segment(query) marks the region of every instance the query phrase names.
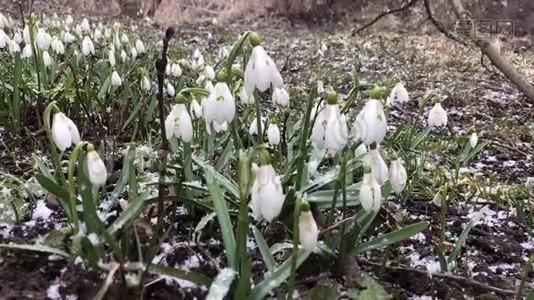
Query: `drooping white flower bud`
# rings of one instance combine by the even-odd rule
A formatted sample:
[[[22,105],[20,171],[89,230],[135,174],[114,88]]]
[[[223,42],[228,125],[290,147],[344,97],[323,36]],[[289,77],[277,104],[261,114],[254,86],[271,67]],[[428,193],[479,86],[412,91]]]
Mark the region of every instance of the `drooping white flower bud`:
[[[285,107],[288,107],[289,105],[289,95],[285,88],[274,88],[272,96],[272,99],[275,104]]]
[[[200,53],[199,49],[195,49],[195,50],[192,56],[191,64],[191,68],[194,72],[198,72],[204,68],[204,58],[202,54]]]
[[[12,54],[19,53],[21,50],[19,44],[12,40],[9,40],[9,52]]]
[[[22,49],[21,58],[25,59],[26,58],[31,58],[32,56],[32,49],[30,44],[28,44]]]
[[[178,77],[182,75],[182,70],[179,64],[177,63],[173,63],[171,66],[170,71],[170,75],[172,75],[174,77]]]
[[[69,44],[75,41],[75,37],[69,32],[64,32],[63,35],[63,41],[65,44]]]
[[[111,66],[115,66],[116,62],[115,55],[113,50],[109,50],[108,53],[108,60]]]
[[[64,115],[62,112],[54,113],[51,131],[54,142],[60,151],[64,151],[68,148],[73,144],[77,144],[80,140],[79,132],[76,126],[72,120]]]
[[[64,46],[60,39],[56,38],[54,38],[51,43],[51,47],[57,55],[58,54],[64,54],[65,50]]]
[[[50,46],[51,41],[51,37],[50,36],[43,28],[39,28],[37,34],[36,39],[36,43],[39,49],[44,50],[48,50]]]
[[[111,80],[112,86],[121,86],[122,84],[122,80],[117,71],[113,71],[111,76]]]
[[[80,25],[80,29],[84,32],[89,32],[91,28],[90,29],[90,25],[87,19],[85,18],[84,18],[81,23]]]
[[[242,88],[239,91],[239,97],[242,103],[245,104],[254,104],[255,100],[253,95],[251,95],[249,96],[246,92],[245,88],[244,87],[240,87]]]
[[[97,152],[93,149],[88,151],[86,161],[89,180],[92,184],[96,186],[100,186],[104,185],[107,179],[107,171],[106,167],[104,163]]]
[[[471,148],[475,148],[477,146],[478,142],[478,136],[476,132],[472,132],[469,139],[469,143]]]
[[[142,84],[142,88],[146,91],[149,91],[151,88],[151,83],[148,77],[147,76],[143,76],[141,86]]]
[[[121,60],[123,63],[126,62],[128,57],[125,51],[123,50],[121,50],[120,54]]]
[[[205,77],[210,80],[214,80],[215,78],[215,72],[212,66],[206,65],[204,72]]]
[[[203,115],[208,125],[216,121],[220,126],[224,122],[231,123],[235,116],[236,109],[235,104],[234,98],[225,82],[218,82],[214,87],[212,91],[208,97],[203,103]]]
[[[49,66],[53,63],[53,60],[49,54],[48,51],[43,51],[42,56],[44,65],[48,67]]]
[[[273,88],[283,88],[283,80],[273,60],[265,51],[261,45],[260,47],[259,42],[254,47],[245,69],[244,82],[247,95],[252,95],[255,88],[262,92],[266,91],[272,85]]]
[[[166,87],[167,93],[170,97],[174,97],[175,93],[175,89],[173,85],[171,83],[167,83]]]
[[[264,218],[266,221],[270,222],[276,218],[280,213],[285,199],[280,178],[276,173],[274,169],[270,164],[258,166],[254,164],[252,167],[252,171],[255,176],[251,193],[251,201],[250,203],[254,216],[258,219]]]
[[[395,157],[391,160],[390,165],[389,174],[389,178],[392,188],[395,193],[399,194],[403,191],[406,186],[407,180],[407,173],[403,163],[402,159]]]
[[[372,175],[378,183],[380,185],[384,184],[388,179],[388,168],[379,151],[376,144],[372,143],[369,151],[364,159],[364,165],[365,165],[371,168]]]
[[[353,133],[355,140],[360,139],[365,145],[369,145],[372,143],[380,143],[385,136],[387,128],[387,123],[382,103],[378,100],[374,99],[369,99],[363,108],[357,116],[353,126]]]
[[[91,39],[87,36],[85,36],[82,42],[82,53],[84,56],[93,55],[95,54],[95,50],[94,45]]]
[[[193,130],[191,118],[185,104],[180,103],[174,105],[171,111],[165,121],[166,137],[169,140],[174,137],[178,138],[185,142],[191,142],[193,135]]]
[[[373,175],[371,174],[370,169],[365,169],[362,183],[360,188],[359,197],[360,203],[363,209],[368,212],[375,211],[379,211],[382,203],[381,187],[376,181]]]
[[[302,246],[305,250],[312,251],[317,247],[318,238],[319,232],[318,227],[314,219],[313,215],[307,202],[303,202],[301,213],[299,217],[299,241]]]
[[[1,28],[0,30],[0,49],[2,49],[6,47],[7,43],[9,40],[9,38]]]
[[[258,127],[257,118],[258,117],[254,118],[252,122],[251,122],[249,127],[249,131],[248,131],[250,135],[258,135]],[[262,128],[265,128],[265,118],[263,117],[261,117],[261,124]]]
[[[432,128],[437,127],[446,126],[448,121],[447,113],[442,107],[440,102],[436,102],[433,107],[429,112],[428,117],[428,126]]]
[[[65,19],[65,25],[71,25],[73,23],[73,19],[71,15],[67,15]]]
[[[339,151],[344,148],[348,141],[349,136],[346,116],[341,114],[340,111],[339,104],[337,104],[337,100],[332,99],[318,114],[312,129],[312,140],[319,149],[326,149],[329,156],[334,156]],[[337,94],[332,96],[337,97]]]
[[[397,103],[405,103],[409,101],[409,96],[408,92],[404,86],[401,82],[398,82],[391,91],[386,103],[388,104],[386,105],[393,105]]]
[[[275,146],[280,144],[281,137],[280,132],[280,131],[277,124],[275,123],[270,123],[267,130],[267,136],[269,144]]]
[[[127,44],[129,43],[129,39],[127,35],[123,33],[121,36],[121,41],[123,44]]]
[[[202,118],[202,107],[198,102],[196,99],[193,99],[190,106],[191,114],[191,116],[194,118],[192,119],[197,119]]]
[[[137,39],[135,43],[135,46],[138,54],[141,55],[145,53],[146,52],[145,47],[143,43],[140,39]]]
[[[136,59],[138,55],[137,51],[135,47],[131,47],[131,49],[130,50],[132,59],[134,60]]]

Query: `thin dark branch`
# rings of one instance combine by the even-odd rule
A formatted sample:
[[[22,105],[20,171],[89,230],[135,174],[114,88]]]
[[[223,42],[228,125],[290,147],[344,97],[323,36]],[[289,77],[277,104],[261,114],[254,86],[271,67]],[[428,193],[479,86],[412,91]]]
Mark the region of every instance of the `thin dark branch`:
[[[432,279],[436,278],[440,278],[457,281],[477,288],[494,292],[503,295],[516,295],[516,292],[512,290],[508,290],[496,287],[468,278],[456,275],[449,274],[437,272],[432,274]],[[375,267],[385,268],[390,270],[416,273],[428,276],[428,272],[405,266],[393,266],[385,265],[381,263],[372,262],[362,258],[358,260],[360,263]]]
[[[352,36],[358,34],[364,30],[370,27],[384,17],[388,15],[397,13],[407,9],[411,7],[419,1],[420,0],[409,0],[409,1],[397,8],[387,11],[383,12],[377,16],[371,21],[352,33]]]
[[[446,27],[434,17],[430,6],[429,0],[424,0],[424,5],[428,18],[431,22],[438,30],[439,31],[447,37],[465,46],[467,46],[467,44],[459,39],[449,31],[448,31]]]

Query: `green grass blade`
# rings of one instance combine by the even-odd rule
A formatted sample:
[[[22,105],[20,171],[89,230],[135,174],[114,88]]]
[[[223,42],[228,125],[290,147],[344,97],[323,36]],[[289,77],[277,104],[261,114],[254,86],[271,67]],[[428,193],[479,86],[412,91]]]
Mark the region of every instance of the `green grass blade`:
[[[157,265],[151,265],[148,271],[153,274],[165,276],[169,276],[189,281],[199,285],[202,285],[208,287],[212,283],[212,279],[202,274],[197,272],[178,269],[170,267],[163,266]]]
[[[274,272],[276,267],[277,267],[277,263],[273,256],[269,247],[263,235],[258,229],[255,225],[252,228],[255,239],[263,259],[267,268],[270,273]]]
[[[430,225],[426,222],[421,222],[419,223],[412,224],[405,227],[386,234],[384,234],[367,242],[359,244],[354,250],[354,253],[362,253],[366,251],[372,250],[385,247],[392,244],[405,240],[418,233],[423,231]]]

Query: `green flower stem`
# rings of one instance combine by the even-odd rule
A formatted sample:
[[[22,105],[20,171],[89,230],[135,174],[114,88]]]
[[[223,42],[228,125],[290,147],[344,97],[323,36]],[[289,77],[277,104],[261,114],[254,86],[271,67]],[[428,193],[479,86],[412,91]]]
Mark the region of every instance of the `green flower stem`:
[[[60,161],[59,155],[57,151],[56,145],[53,139],[51,129],[51,121],[52,113],[60,110],[56,105],[56,101],[52,101],[46,108],[43,113],[43,118],[45,130],[46,131],[50,146],[50,150],[51,154],[52,162],[54,169],[54,175],[61,185],[65,185],[66,181],[65,177],[62,171]]]
[[[257,145],[261,144],[263,140],[262,129],[261,110],[260,106],[259,99],[256,94],[255,101],[256,118],[257,126],[257,138],[258,136],[256,143]]]
[[[226,66],[226,76],[227,76],[226,80],[228,85],[231,90],[232,84],[231,86],[232,80],[232,66],[236,58],[241,51],[245,42],[249,39],[248,38],[251,33],[250,31],[246,31],[236,43],[233,47],[228,58]]]
[[[75,190],[76,180],[74,174],[76,163],[77,165],[78,158],[87,143],[85,142],[79,142],[75,147],[72,152],[69,160],[68,171],[68,184],[70,205],[72,222],[74,225],[74,233],[77,233],[79,229],[79,222],[76,208],[77,204],[77,199]]]
[[[300,141],[297,173],[295,185],[295,190],[298,191],[301,189],[302,179],[306,170],[305,167],[306,156],[308,152],[307,149],[307,144],[309,132],[311,113],[316,95],[316,89],[312,89],[309,94],[306,112],[305,111],[304,125]],[[288,289],[287,298],[288,300],[292,299],[293,293],[295,287],[296,271],[297,267],[298,251],[299,238],[298,235],[298,220],[300,212],[300,198],[297,196],[294,203],[293,220],[293,250],[291,266],[291,273],[288,285]]]
[[[252,175],[251,172],[251,157],[245,152],[241,150],[239,152],[239,167],[238,171],[239,183],[239,190],[240,200],[237,231],[237,240],[236,255],[239,265],[233,268],[238,271],[238,279],[237,290],[233,299],[245,299],[250,291],[250,283],[251,263],[249,254],[246,247],[247,235],[249,226],[248,211],[248,197],[251,184]]]

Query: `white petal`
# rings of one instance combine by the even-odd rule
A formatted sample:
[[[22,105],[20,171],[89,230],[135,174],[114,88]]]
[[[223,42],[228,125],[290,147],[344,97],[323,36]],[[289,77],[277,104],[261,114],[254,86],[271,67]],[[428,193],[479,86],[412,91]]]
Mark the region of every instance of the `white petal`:
[[[316,248],[319,233],[317,225],[312,215],[311,211],[302,211],[299,220],[299,240],[304,249],[312,251]]]
[[[104,163],[99,156],[97,152],[93,150],[87,154],[87,168],[90,182],[94,185],[99,186],[105,184],[107,177],[107,170]]]

